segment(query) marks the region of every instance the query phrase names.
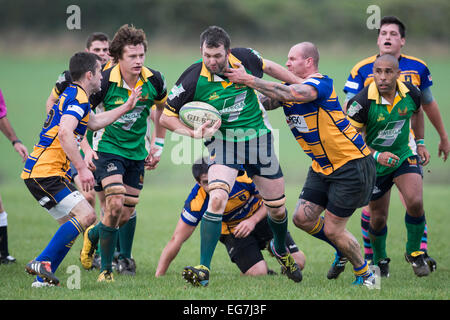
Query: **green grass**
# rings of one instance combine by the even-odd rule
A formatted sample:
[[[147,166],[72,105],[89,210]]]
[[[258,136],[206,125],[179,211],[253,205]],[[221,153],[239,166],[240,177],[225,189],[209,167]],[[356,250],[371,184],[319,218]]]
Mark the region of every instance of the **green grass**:
[[[18,260],[17,264],[8,266],[0,265],[0,299],[36,300],[47,299],[73,300],[100,299],[153,299],[160,300],[175,299],[202,300],[207,299],[230,300],[260,299],[291,300],[333,300],[337,299],[404,300],[449,300],[450,257],[448,249],[449,237],[447,219],[450,190],[450,165],[437,158],[438,136],[427,119],[426,128],[426,143],[432,155],[432,161],[425,173],[424,199],[428,225],[430,255],[438,261],[438,271],[425,278],[416,278],[403,257],[405,241],[404,212],[395,189],[392,195],[389,222],[388,253],[391,259],[391,277],[381,282],[381,290],[368,290],[351,286],[353,279],[350,265],[337,281],[326,280],[326,274],[333,257],[333,252],[329,246],[290,225],[290,231],[307,258],[303,282],[297,284],[281,276],[250,278],[240,276],[237,268],[230,261],[223,245],[218,245],[213,261],[211,282],[208,288],[193,288],[182,281],[181,270],[185,265],[199,263],[199,230],[188,240],[164,277],[156,279],[154,274],[160,253],[172,234],[184,201],[193,185],[189,163],[174,164],[177,136],[168,134],[163,158],[157,170],[146,174],[145,185],[138,208],[138,220],[133,253],[138,265],[136,278],[116,276],[116,282],[108,285],[96,283],[97,273],[81,270],[81,290],[67,290],[67,282],[72,274],[65,273],[71,265],[79,266],[78,255],[82,242],[79,238],[57,272],[62,282],[62,288],[35,290],[30,289],[32,278],[24,272],[24,265],[42,250],[58,227],[57,223],[38,205],[19,178],[23,165],[7,140],[0,133],[0,193],[8,214],[10,251]],[[67,67],[66,57],[58,56],[44,57],[1,55],[0,60],[0,86],[5,96],[9,112],[8,116],[18,135],[31,151],[45,117],[45,101],[58,74]],[[310,162],[286,128],[281,109],[269,113],[272,126],[279,130],[280,151],[279,155],[286,181],[287,208],[292,214]],[[165,73],[169,89],[187,65],[198,58],[197,52],[173,55],[155,49],[150,52],[149,66]],[[324,51],[321,58],[321,71],[334,78],[336,89],[342,101],[342,88],[351,67],[363,57],[371,55],[370,50],[363,56],[343,53],[336,57]],[[450,115],[445,110],[450,97],[447,87],[447,73],[450,63],[446,57],[422,57],[430,66],[434,82],[433,93],[441,108],[447,131],[450,127]],[[348,228],[361,241],[359,211],[350,220]],[[284,52],[265,53],[261,50],[264,56],[283,64],[285,60]],[[276,261],[266,255],[270,267],[278,271],[279,267]]]

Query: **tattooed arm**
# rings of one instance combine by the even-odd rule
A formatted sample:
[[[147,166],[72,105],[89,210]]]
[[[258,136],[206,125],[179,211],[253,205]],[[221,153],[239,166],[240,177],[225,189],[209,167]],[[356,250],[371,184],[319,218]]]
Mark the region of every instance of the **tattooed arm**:
[[[298,84],[284,85],[279,83],[267,81],[253,76],[254,75],[247,74],[243,66],[241,65],[237,68],[228,68],[224,75],[231,81],[235,83],[240,83],[257,90],[264,94],[266,96],[275,100],[294,102],[309,102],[315,100],[317,97],[317,92],[315,88],[311,86],[303,84]]]
[[[272,99],[264,95],[260,94],[258,94],[259,100],[266,110],[272,110],[276,109],[281,106],[281,102],[275,99]]]

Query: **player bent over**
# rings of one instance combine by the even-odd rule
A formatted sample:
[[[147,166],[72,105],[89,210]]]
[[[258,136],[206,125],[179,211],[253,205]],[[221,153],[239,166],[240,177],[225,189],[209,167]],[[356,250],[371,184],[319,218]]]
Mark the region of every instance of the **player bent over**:
[[[272,274],[268,267],[261,251],[268,247],[269,241],[273,238],[273,234],[267,222],[267,211],[262,202],[260,195],[251,179],[245,173],[237,177],[229,197],[223,217],[220,241],[225,245],[231,261],[237,265],[243,275],[254,276]],[[168,268],[179,252],[183,244],[192,234],[200,222],[207,208],[210,198],[208,183],[208,158],[203,158],[192,165],[192,173],[197,183],[194,187],[186,200],[179,220],[172,236],[161,254],[156,271],[155,276],[159,277],[165,275]],[[209,279],[209,270],[199,270],[193,267],[186,267],[184,277],[195,286]],[[286,239],[286,246],[301,270],[305,267],[305,255],[301,252],[288,232]]]
[[[38,276],[33,286],[59,285],[59,280],[55,275],[56,270],[72,246],[78,235],[96,221],[95,211],[81,194],[70,183],[70,162],[77,169],[83,190],[88,191],[94,187],[94,178],[92,173],[87,167],[80,154],[77,144],[84,136],[87,129],[98,130],[108,125],[133,108],[141,93],[140,88],[133,90],[129,100],[124,104],[114,110],[97,115],[92,112],[88,97],[99,90],[102,77],[101,71],[100,58],[94,54],[85,52],[78,52],[70,59],[69,68],[73,82],[60,96],[58,101],[50,110],[39,137],[39,141],[26,161],[21,177],[32,194],[39,203],[43,207],[57,220],[69,214],[70,220],[61,225],[44,250],[34,259],[26,265],[26,272]]]

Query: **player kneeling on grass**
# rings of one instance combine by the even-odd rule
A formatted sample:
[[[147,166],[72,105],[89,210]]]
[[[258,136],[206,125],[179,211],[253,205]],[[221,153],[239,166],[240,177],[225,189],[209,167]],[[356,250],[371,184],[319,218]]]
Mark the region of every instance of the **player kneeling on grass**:
[[[427,276],[431,271],[425,260],[426,254],[420,250],[421,241],[425,227],[425,217],[423,203],[423,185],[421,164],[426,165],[429,161],[430,156],[424,144],[424,116],[421,107],[421,94],[419,89],[408,82],[399,81],[400,72],[398,59],[392,55],[386,54],[377,58],[373,66],[374,82],[364,89],[349,101],[347,114],[354,126],[360,130],[365,130],[365,139],[376,161],[376,182],[369,205],[371,216],[369,228],[369,236],[373,251],[373,263],[379,266],[382,276],[389,277],[389,271],[388,264],[390,260],[387,256],[386,250],[387,222],[391,187],[395,184],[405,200],[407,210],[405,214],[405,222],[407,233],[407,238],[405,258],[411,265],[417,276]],[[413,129],[415,136],[415,142],[410,130]]]
[[[95,222],[96,218],[95,210],[70,182],[70,163],[72,162],[79,175],[83,191],[93,190],[94,178],[81,156],[77,144],[84,136],[87,129],[98,130],[110,124],[134,107],[141,94],[140,87],[134,90],[126,103],[113,110],[96,115],[91,110],[89,96],[99,90],[102,77],[101,72],[100,58],[93,53],[78,52],[70,60],[69,69],[73,82],[64,91],[49,112],[39,137],[39,141],[26,161],[21,177],[32,194],[39,203],[43,207],[57,220],[70,216],[70,220],[61,225],[45,249],[34,259],[26,265],[26,272],[38,276],[32,287],[38,287],[50,284],[59,285],[59,280],[55,275],[56,270],[72,246],[78,235]]]
[[[270,273],[261,251],[267,247],[269,242],[274,237],[267,221],[267,211],[263,205],[258,192],[253,182],[245,173],[237,177],[229,197],[223,217],[220,241],[226,246],[231,261],[235,263],[243,274],[252,276],[263,275]],[[201,220],[209,203],[208,172],[208,166],[207,159],[201,159],[192,165],[192,174],[197,182],[186,201],[180,218],[171,239],[163,250],[158,265],[155,275],[156,277],[163,276],[178,253],[183,243],[190,237]],[[186,267],[184,272],[193,285],[208,284],[203,280],[208,280],[209,276],[208,270],[197,271],[198,267]],[[305,256],[297,247],[289,233],[286,240],[286,246],[299,267],[303,270],[305,262]]]

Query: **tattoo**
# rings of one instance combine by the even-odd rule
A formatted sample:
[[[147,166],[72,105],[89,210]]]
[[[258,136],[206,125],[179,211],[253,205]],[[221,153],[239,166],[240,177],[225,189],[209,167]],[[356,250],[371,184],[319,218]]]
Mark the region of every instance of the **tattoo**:
[[[361,254],[361,249],[359,244],[355,238],[347,231],[343,232],[346,233],[345,239],[343,239],[337,243],[336,242],[338,241],[333,241],[338,248],[349,260],[354,266],[359,266],[363,264],[364,260]]]
[[[307,201],[303,199],[300,199],[300,206],[302,207],[305,217],[307,221],[313,221],[317,220],[318,215],[324,210],[323,207],[322,207],[311,202]]]
[[[277,83],[266,81],[255,77],[254,82],[252,87],[261,92],[266,96],[271,98],[275,100],[284,101],[291,101],[306,102],[311,101],[315,99],[315,92],[312,86],[301,84],[293,84],[289,86]]]
[[[263,95],[260,96],[260,101],[266,110],[273,110],[281,106],[281,105],[280,101],[273,99],[270,98]]]

